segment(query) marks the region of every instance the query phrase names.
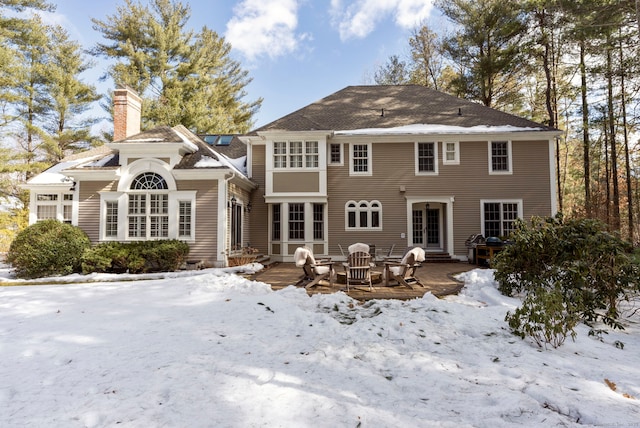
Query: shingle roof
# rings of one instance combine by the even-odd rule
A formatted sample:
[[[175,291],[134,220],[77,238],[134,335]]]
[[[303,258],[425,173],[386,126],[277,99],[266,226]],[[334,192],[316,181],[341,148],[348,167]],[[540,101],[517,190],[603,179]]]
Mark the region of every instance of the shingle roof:
[[[526,119],[487,107],[481,104],[462,99],[420,85],[377,85],[375,86],[350,86],[259,128],[248,135],[255,135],[259,131],[276,130],[299,131],[322,130],[350,130],[372,128],[390,128],[409,125],[426,124],[469,127],[476,126],[498,126],[531,127],[549,131],[554,129]]]

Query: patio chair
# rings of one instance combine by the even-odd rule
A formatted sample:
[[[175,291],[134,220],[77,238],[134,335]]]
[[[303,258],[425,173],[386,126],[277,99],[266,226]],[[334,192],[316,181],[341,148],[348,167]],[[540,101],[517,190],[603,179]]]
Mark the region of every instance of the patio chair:
[[[391,280],[400,284],[414,290],[414,285],[424,286],[415,276],[417,268],[421,266],[421,262],[425,261],[425,253],[423,249],[419,247],[414,247],[406,253],[400,262],[394,261],[385,261],[385,266],[383,274],[385,286],[389,286]]]
[[[297,267],[301,267],[303,270],[303,274],[295,286],[303,286],[307,289],[318,285],[320,281],[328,279],[330,287],[333,285],[334,269],[330,258],[320,259],[316,260],[311,250],[306,247],[298,247],[294,254],[294,260]]]
[[[371,256],[369,253],[361,251],[355,251],[348,255],[347,262],[343,264],[345,272],[347,291],[348,293],[351,285],[369,285],[369,291],[373,291],[371,275],[371,263],[370,265]]]

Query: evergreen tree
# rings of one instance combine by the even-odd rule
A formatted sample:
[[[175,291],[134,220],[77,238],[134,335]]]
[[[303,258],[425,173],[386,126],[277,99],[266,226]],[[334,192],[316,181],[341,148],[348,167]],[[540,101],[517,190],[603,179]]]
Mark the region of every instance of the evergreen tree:
[[[49,90],[49,101],[51,109],[43,126],[44,132],[40,135],[44,140],[48,161],[55,162],[60,160],[66,155],[84,150],[91,144],[97,144],[98,140],[90,135],[90,126],[96,122],[95,117],[81,120],[77,119],[87,111],[93,103],[99,100],[95,87],[84,83],[77,78],[80,74],[90,68],[92,64],[86,61],[80,44],[69,39],[68,33],[62,28],[58,26],[49,29],[49,46],[47,68],[47,83]]]
[[[374,74],[374,80],[377,85],[399,85],[408,83],[409,79],[409,74],[407,68],[407,64],[396,55],[389,56],[388,62],[379,68]]]
[[[522,70],[523,56],[521,41],[526,29],[524,11],[521,3],[496,0],[440,0],[437,4],[444,14],[458,29],[453,36],[446,38],[443,47],[450,60],[459,66],[461,71],[453,83],[457,87],[455,92],[463,94],[468,98],[480,101],[487,106],[500,108],[518,104],[518,78]]]
[[[118,60],[109,73],[116,83],[129,85],[143,97],[143,128],[165,125],[182,124],[197,133],[246,132],[252,125],[251,118],[262,103],[261,99],[251,102],[242,101],[246,94],[245,87],[252,81],[238,63],[230,58],[231,46],[215,32],[205,27],[198,33],[184,29],[190,17],[190,7],[178,1],[164,0],[150,0],[150,7],[129,0],[125,0],[125,4],[117,8],[116,14],[109,16],[104,21],[93,19],[94,27],[108,42],[99,44],[92,50],[93,54]]]

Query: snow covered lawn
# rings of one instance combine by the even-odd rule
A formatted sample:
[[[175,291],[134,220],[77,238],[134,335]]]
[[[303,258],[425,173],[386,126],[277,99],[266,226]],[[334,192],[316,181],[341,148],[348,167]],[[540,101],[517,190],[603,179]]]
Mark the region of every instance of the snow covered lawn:
[[[440,300],[430,295],[411,301],[374,301],[361,305],[342,293],[309,297],[304,290],[291,287],[275,292],[265,283],[253,282],[223,270],[213,269],[142,281],[127,281],[0,287],[0,427],[275,427],[375,427],[636,426],[640,425],[640,314],[632,315],[625,329],[597,338],[588,336],[588,329],[581,325],[576,342],[569,340],[559,349],[543,350],[510,334],[504,319],[505,313],[518,305],[520,301],[499,295],[490,270],[474,270],[462,275],[466,284],[460,295]]]

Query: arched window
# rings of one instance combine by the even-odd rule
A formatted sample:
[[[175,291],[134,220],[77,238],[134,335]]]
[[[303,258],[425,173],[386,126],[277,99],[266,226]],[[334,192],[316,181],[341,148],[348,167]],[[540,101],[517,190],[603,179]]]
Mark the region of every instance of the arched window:
[[[158,174],[151,172],[146,172],[137,176],[132,182],[130,188],[132,192],[128,196],[128,237],[133,238],[148,239],[167,238],[169,229],[168,200],[167,184],[163,177]]]
[[[372,201],[348,201],[345,205],[346,229],[363,229],[382,230],[382,206],[380,202],[376,200]]]
[[[133,190],[167,190],[168,188],[167,184],[164,178],[158,174],[150,172],[145,172],[145,173],[138,175],[132,182],[130,189]]]

